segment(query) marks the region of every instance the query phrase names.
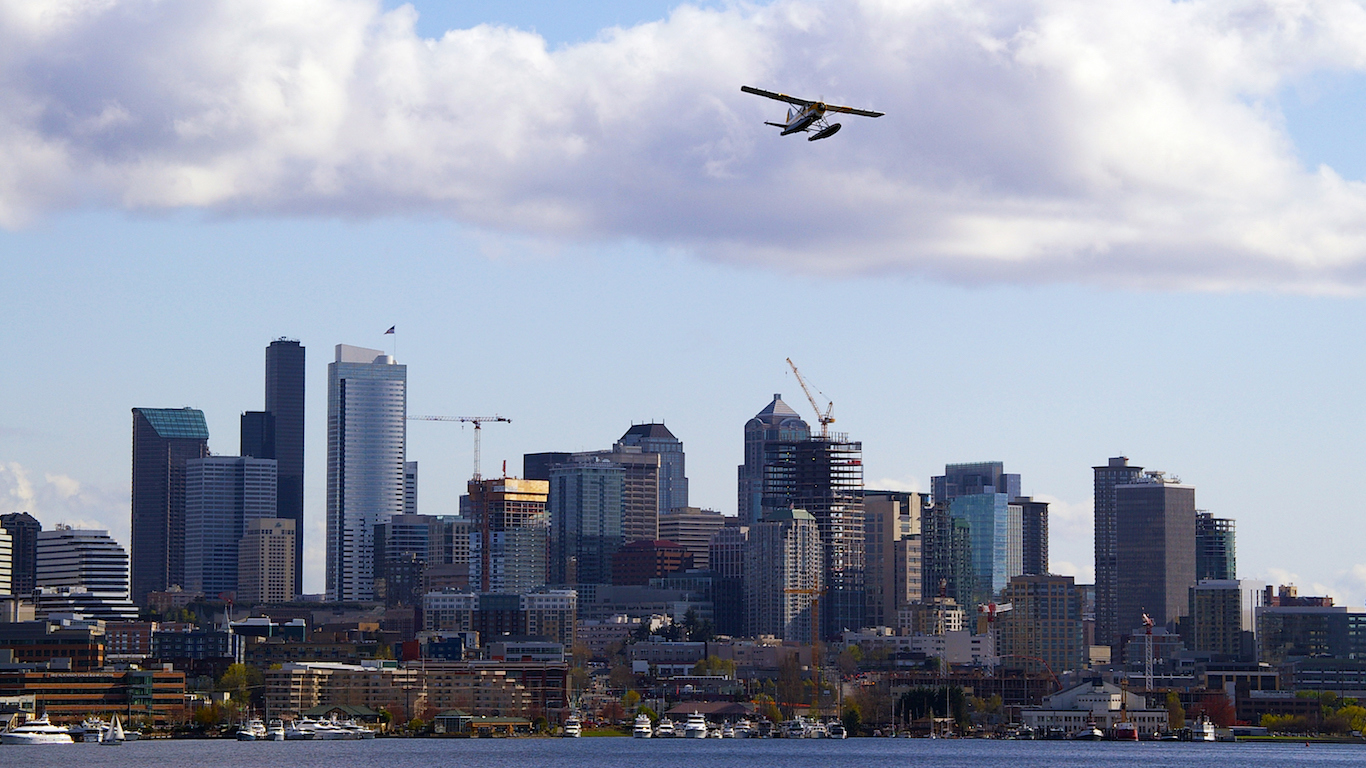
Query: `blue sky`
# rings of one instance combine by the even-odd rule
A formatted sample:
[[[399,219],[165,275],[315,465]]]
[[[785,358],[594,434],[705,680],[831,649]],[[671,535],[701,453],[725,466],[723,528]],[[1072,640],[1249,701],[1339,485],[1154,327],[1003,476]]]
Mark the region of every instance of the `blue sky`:
[[[489,108],[501,134],[379,158],[345,140],[326,152],[365,162],[320,162],[279,116],[257,135],[236,122],[230,150],[191,143],[192,127],[215,139],[230,130],[198,113],[176,121],[177,144],[147,130],[83,143],[88,127],[50,128],[57,116],[22,127],[36,136],[65,136],[40,151],[0,130],[0,163],[23,170],[60,150],[73,153],[50,174],[0,184],[6,371],[0,383],[0,511],[29,508],[44,521],[107,525],[126,541],[131,407],[189,405],[206,410],[215,453],[236,453],[238,413],[262,407],[262,348],[278,335],[300,338],[309,351],[307,588],[320,591],[326,364],[336,343],[386,347],[383,329],[397,324],[398,359],[410,367],[410,413],[511,416],[484,432],[486,473],[505,459],[516,473],[522,452],[605,448],[634,421],[663,419],[686,444],[693,503],[733,513],[742,424],[777,392],[802,413],[810,410],[783,360],[790,355],[834,402],[838,428],[863,441],[868,484],[924,488],[946,461],[1004,460],[1030,493],[1055,499],[1052,555],[1057,570],[1090,577],[1090,467],[1120,453],[1196,485],[1198,506],[1238,520],[1240,573],[1366,602],[1366,566],[1353,535],[1364,505],[1353,489],[1361,446],[1361,305],[1352,180],[1366,177],[1358,135],[1366,89],[1360,74],[1324,54],[1268,85],[1228,87],[1226,104],[1212,116],[1178,98],[1171,111],[1196,117],[1127,137],[1211,153],[1218,144],[1264,154],[1188,173],[1151,155],[1142,167],[1125,165],[1125,152],[1073,138],[1055,141],[1057,108],[1105,126],[1108,113],[1084,91],[1034,92],[975,68],[986,97],[918,91],[929,114],[854,123],[830,143],[782,142],[758,124],[772,109],[725,93],[700,126],[661,122],[655,103],[612,81],[639,114],[614,115],[607,99],[588,118],[537,89],[538,102],[573,125],[572,137]],[[691,35],[755,35],[780,23],[752,8],[723,7],[627,40],[598,30],[665,19],[669,3],[417,5],[419,38],[488,21],[543,34],[546,57],[525,60],[592,83],[598,59],[666,57]],[[789,80],[879,108],[911,97],[846,75],[871,66],[850,54],[807,50],[815,21],[801,38],[777,36],[745,69],[770,87]],[[422,463],[422,510],[452,511],[470,465],[471,433],[452,424],[412,424],[409,455]],[[134,73],[105,99],[97,124],[136,125],[142,114],[189,109]],[[972,143],[933,123],[934,110],[961,116],[971,101],[974,115],[1010,107],[1037,118],[1030,143],[977,126]],[[1259,184],[1290,188],[1299,200],[1248,192]],[[521,157],[580,157],[594,162],[524,163]],[[1304,234],[1322,249],[1278,246]],[[1076,160],[1077,171],[1048,178],[1046,170]],[[870,191],[885,190],[898,207],[884,210]],[[665,76],[660,92],[695,93]],[[330,98],[297,96],[326,114]],[[204,68],[225,79],[236,71],[222,62]],[[773,5],[789,21],[807,6]],[[1226,3],[1192,4],[1216,17]],[[391,142],[406,134],[376,121]],[[446,162],[453,176],[422,175]],[[1344,181],[1322,182],[1320,163]],[[309,0],[326,11],[343,0]]]

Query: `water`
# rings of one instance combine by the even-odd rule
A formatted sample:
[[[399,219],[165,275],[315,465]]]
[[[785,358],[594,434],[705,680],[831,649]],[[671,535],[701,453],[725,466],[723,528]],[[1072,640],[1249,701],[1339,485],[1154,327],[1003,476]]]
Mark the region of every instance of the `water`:
[[[526,739],[385,739],[355,742],[239,742],[228,740],[143,740],[112,748],[85,743],[66,746],[0,746],[0,766],[83,768],[240,768],[543,768],[909,768],[1110,768],[1170,768],[1189,766],[1204,768],[1277,768],[1288,765],[1327,766],[1361,765],[1366,759],[1366,745],[1247,744],[1022,742],[979,740],[872,739],[827,740],[639,740],[626,738]]]

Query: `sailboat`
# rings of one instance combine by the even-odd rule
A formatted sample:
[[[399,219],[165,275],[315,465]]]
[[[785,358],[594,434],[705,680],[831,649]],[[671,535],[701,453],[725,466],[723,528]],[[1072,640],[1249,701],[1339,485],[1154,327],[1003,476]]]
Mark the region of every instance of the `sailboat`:
[[[124,743],[126,739],[126,735],[116,712],[112,717],[110,722],[100,734],[98,742],[102,745],[119,745]]]

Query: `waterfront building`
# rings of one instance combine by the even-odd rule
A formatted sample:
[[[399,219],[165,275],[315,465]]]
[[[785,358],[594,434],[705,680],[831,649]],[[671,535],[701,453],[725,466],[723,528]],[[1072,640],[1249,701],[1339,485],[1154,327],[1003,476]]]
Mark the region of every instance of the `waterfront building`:
[[[1033,671],[1049,671],[1057,675],[1084,668],[1087,658],[1082,623],[1083,597],[1072,576],[1046,575],[1020,575],[1012,578],[1002,594],[1002,601],[1011,605],[1012,609],[997,618],[998,636],[997,646],[1005,666]],[[1048,666],[1046,670],[1040,669],[1039,660]]]
[[[1129,632],[1133,628],[1119,623],[1119,600],[1118,585],[1119,575],[1117,562],[1118,528],[1116,487],[1134,482],[1142,477],[1143,468],[1129,465],[1127,456],[1110,457],[1106,465],[1093,467],[1094,477],[1094,552],[1096,577],[1095,592],[1095,644],[1117,646],[1120,632]]]
[[[189,460],[208,456],[208,431],[203,412],[192,408],[175,409],[133,408],[133,428],[131,506],[131,588],[133,601],[145,606],[149,593],[184,585],[185,464]]]
[[[1213,517],[1210,512],[1197,510],[1196,517],[1196,580],[1228,581],[1237,579],[1235,521],[1231,519]]]
[[[400,721],[410,720],[426,711],[428,690],[424,682],[424,671],[422,667],[404,668],[391,661],[367,660],[359,664],[328,662],[289,662],[263,672],[263,684],[266,707],[274,715],[298,717],[316,708],[333,706],[358,707],[387,711]]]
[[[98,669],[105,664],[104,635],[97,622],[89,621],[68,625],[42,620],[0,623],[0,650],[8,651],[14,664],[27,665],[39,665],[43,664],[64,665],[70,670],[83,671]]]
[[[688,482],[685,469],[685,455],[681,441],[662,423],[634,424],[618,442],[625,446],[637,447],[644,453],[651,453],[660,455],[660,464],[658,476],[658,513],[664,514],[672,510],[688,507]],[[661,532],[657,535],[662,538],[670,538]]]
[[[796,642],[810,643],[819,637],[819,619],[816,613],[824,584],[823,551],[818,523],[810,513],[800,509],[771,511],[767,517],[750,526],[745,552],[744,585],[748,632],[750,636],[769,635]]]
[[[335,361],[328,366],[328,398],[326,595],[333,601],[373,600],[374,582],[374,527],[403,512],[405,496],[406,368],[382,351],[337,344]]]
[[[666,511],[662,511],[659,520],[659,538],[677,543],[682,546],[692,555],[693,567],[699,570],[707,570],[711,569],[710,558],[710,546],[712,539],[727,523],[727,518],[719,511],[694,507],[676,507]]]
[[[546,508],[549,490],[548,481],[504,478],[469,480],[467,497],[461,501],[468,508],[471,525],[469,540],[470,585],[484,592],[522,594],[544,586],[548,583],[548,516]]]
[[[185,570],[184,589],[215,597],[236,592],[238,588],[239,544],[250,521],[276,517],[277,491],[277,460],[246,457],[212,456],[186,461],[185,550]]]
[[[1140,733],[1148,734],[1167,731],[1169,713],[1165,708],[1151,709],[1143,694],[1129,692],[1120,685],[1095,679],[1045,697],[1042,706],[1023,708],[1020,713],[1021,720],[1037,733],[1050,729],[1058,729],[1069,735],[1094,727],[1108,733],[1116,723],[1126,720],[1134,724]]]
[[[35,603],[37,613],[41,618],[53,613],[79,612],[94,618],[108,620],[135,619],[138,612],[130,601],[129,586],[129,562],[127,552],[103,530],[77,529],[59,524],[54,530],[38,532],[36,552],[36,582]]]
[[[10,535],[12,559],[10,595],[23,596],[32,593],[36,585],[36,557],[37,535],[42,529],[41,523],[25,511],[0,515],[0,526]]]
[[[0,697],[32,696],[37,709],[45,713],[54,724],[75,725],[90,717],[107,717],[112,711],[162,729],[185,721],[186,686],[184,672],[174,670],[149,670],[79,669],[75,671],[8,669],[0,669]]]
[[[1115,562],[1118,572],[1118,619],[1120,631],[1128,633],[1143,627],[1143,615],[1150,616],[1158,627],[1168,626],[1187,613],[1189,588],[1195,584],[1195,488],[1181,484],[1159,472],[1149,471],[1137,479],[1114,487],[1115,510],[1117,516]]]
[[[285,603],[295,599],[295,542],[297,535],[294,520],[283,518],[260,518],[247,520],[238,548],[237,571],[237,604],[252,605],[262,603]]]

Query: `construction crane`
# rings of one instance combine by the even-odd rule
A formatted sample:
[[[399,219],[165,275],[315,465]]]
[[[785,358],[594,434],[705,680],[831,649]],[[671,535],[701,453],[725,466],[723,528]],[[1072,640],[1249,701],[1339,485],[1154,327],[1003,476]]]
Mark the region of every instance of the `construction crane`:
[[[821,427],[821,438],[828,438],[828,425],[835,422],[835,418],[832,416],[833,402],[827,399],[827,406],[823,414],[811,389],[791,358],[787,358],[787,362],[793,371],[796,378],[807,397],[816,414]],[[820,396],[825,397],[822,391]]]
[[[419,416],[407,416],[408,420],[437,421],[446,422],[473,423],[474,429],[473,480],[477,481],[481,479],[480,466],[481,442],[482,423],[489,422],[498,422],[511,423],[511,419],[499,416],[453,417],[421,415]]]
[[[978,615],[977,634],[986,634],[995,628],[995,624],[1002,614],[1013,610],[1013,604],[1009,603],[999,604],[990,602],[978,605]]]

